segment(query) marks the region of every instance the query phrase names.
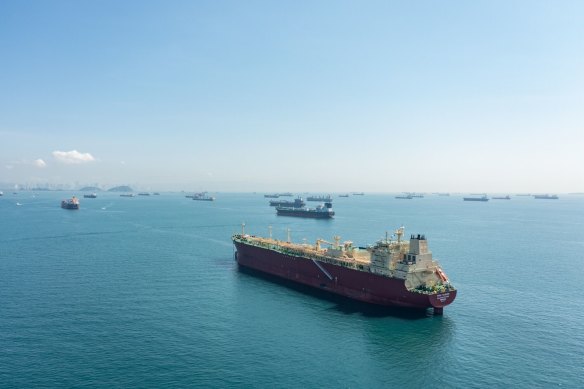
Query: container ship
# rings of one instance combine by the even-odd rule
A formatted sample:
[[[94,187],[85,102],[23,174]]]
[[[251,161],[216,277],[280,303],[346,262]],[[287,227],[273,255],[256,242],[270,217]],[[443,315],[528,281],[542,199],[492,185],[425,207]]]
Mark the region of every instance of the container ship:
[[[332,243],[318,239],[314,245],[291,243],[289,236],[287,242],[249,235],[244,232],[234,235],[232,239],[236,249],[235,259],[239,265],[359,301],[384,306],[395,306],[422,309],[433,308],[435,314],[443,314],[443,308],[454,301],[457,291],[451,283],[438,262],[432,258],[424,235],[411,235],[409,242],[402,240],[405,228],[401,227],[395,233],[395,239],[382,239],[372,246],[366,247],[355,247],[351,241],[340,242],[340,237],[335,236]]]
[[[280,206],[276,207],[277,215],[282,216],[290,216],[308,218],[314,218],[325,219],[332,218],[335,214],[332,208],[332,203],[329,202],[319,205],[315,208],[309,208],[303,207],[299,208],[289,207],[282,207]]]
[[[80,205],[79,200],[74,196],[70,199],[62,200],[61,203],[61,208],[65,209],[74,210],[78,210]]]
[[[270,206],[274,206],[289,207],[297,208],[304,207],[306,204],[301,197],[299,197],[292,201],[290,200],[271,200],[269,203]]]

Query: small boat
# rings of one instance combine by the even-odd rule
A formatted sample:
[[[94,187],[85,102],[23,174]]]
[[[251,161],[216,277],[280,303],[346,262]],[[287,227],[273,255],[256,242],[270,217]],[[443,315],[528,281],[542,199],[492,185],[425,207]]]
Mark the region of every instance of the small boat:
[[[74,196],[70,199],[66,199],[61,201],[61,208],[65,209],[74,210],[78,210],[80,205],[79,200]]]

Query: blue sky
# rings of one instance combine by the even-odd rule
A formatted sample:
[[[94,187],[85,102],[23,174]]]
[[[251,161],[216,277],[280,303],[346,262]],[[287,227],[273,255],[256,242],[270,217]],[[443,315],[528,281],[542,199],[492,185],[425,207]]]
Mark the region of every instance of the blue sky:
[[[0,1],[0,182],[132,184],[151,189],[196,189],[242,191],[436,191],[557,192],[584,191],[584,75],[584,2],[578,1],[244,1],[98,1]]]

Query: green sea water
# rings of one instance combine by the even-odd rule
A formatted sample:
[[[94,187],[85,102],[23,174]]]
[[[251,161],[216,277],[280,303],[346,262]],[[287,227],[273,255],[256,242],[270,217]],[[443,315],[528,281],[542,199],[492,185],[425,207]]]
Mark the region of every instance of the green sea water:
[[[529,196],[483,203],[465,202],[458,196],[398,200],[391,195],[369,195],[334,199],[335,219],[326,221],[277,216],[262,194],[214,194],[216,202],[195,202],[178,193],[130,198],[102,192],[97,199],[82,199],[80,211],[61,210],[60,200],[77,192],[6,193],[0,200],[0,388],[59,387],[199,387],[286,388],[309,387],[376,388],[399,387],[503,387],[524,388],[543,387],[584,388],[584,197],[561,195],[559,200],[535,200]],[[361,246],[372,243],[403,224],[407,233],[425,233],[430,248],[459,292],[441,318],[392,309],[378,309],[238,271],[230,238],[245,223],[246,232],[267,236],[270,224],[275,237],[285,239],[288,227],[295,242],[331,239],[334,234]]]

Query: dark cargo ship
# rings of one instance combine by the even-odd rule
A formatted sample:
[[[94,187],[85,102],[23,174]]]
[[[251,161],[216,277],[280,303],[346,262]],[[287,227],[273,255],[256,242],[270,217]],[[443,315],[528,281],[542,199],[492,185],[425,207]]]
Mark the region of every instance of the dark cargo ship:
[[[543,195],[534,195],[534,198],[537,199],[554,199],[556,200],[560,198],[556,195],[553,195],[545,194]]]
[[[62,200],[61,203],[61,208],[65,209],[74,210],[78,210],[80,205],[79,200],[74,196],[70,199]]]
[[[270,206],[291,207],[296,208],[304,207],[306,204],[301,197],[299,197],[293,201],[289,200],[271,200],[269,203]]]
[[[307,197],[307,201],[322,202],[332,202],[332,200],[333,200],[331,195],[327,195],[325,196],[309,196]]]
[[[246,267],[363,302],[385,306],[397,306],[422,309],[433,308],[435,314],[442,314],[444,307],[454,301],[457,291],[450,282],[437,261],[433,259],[423,235],[411,236],[409,242],[401,241],[404,231],[403,227],[395,232],[396,240],[386,238],[367,248],[355,247],[351,241],[340,243],[340,237],[335,236],[333,244],[318,238],[315,244],[300,244],[247,235],[243,232],[232,237],[236,250],[236,260],[240,266]]]
[[[313,208],[309,208],[303,207],[299,208],[289,207],[276,207],[277,215],[282,216],[291,216],[309,218],[331,218],[336,214],[332,209],[332,203],[328,202]]]
[[[480,197],[464,197],[463,200],[466,201],[475,201],[484,202],[489,201],[489,198],[486,196],[482,196]]]

